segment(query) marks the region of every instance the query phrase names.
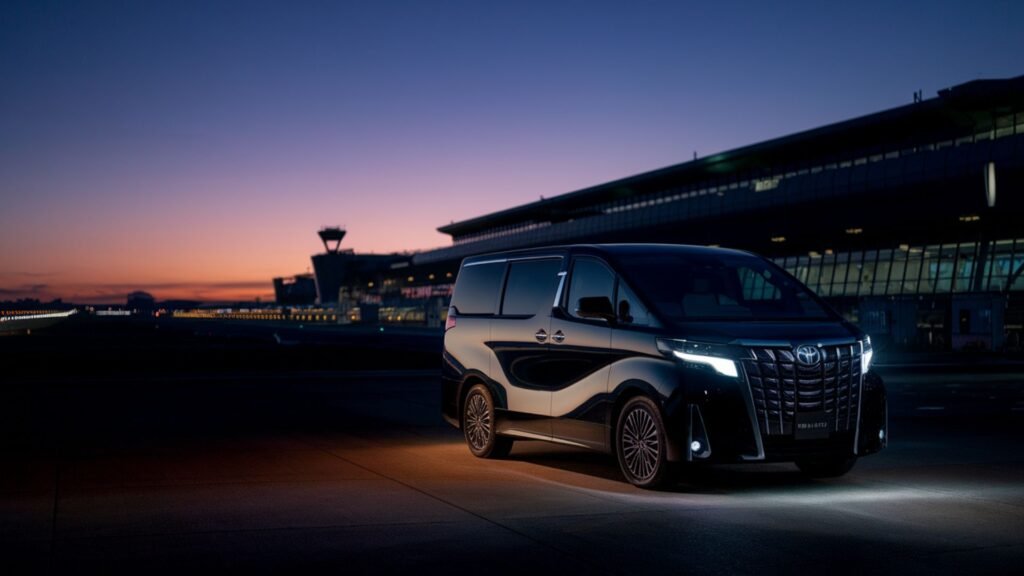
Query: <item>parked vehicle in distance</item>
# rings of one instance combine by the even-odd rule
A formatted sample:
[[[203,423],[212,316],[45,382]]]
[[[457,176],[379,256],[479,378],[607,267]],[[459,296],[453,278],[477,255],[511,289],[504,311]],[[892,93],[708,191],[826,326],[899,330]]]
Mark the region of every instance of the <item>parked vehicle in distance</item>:
[[[506,457],[516,439],[543,440],[613,453],[625,477],[635,485],[651,489],[667,482],[674,464],[791,461],[811,477],[841,476],[853,467],[858,457],[879,451],[887,444],[887,407],[884,383],[871,369],[871,339],[843,319],[792,276],[765,258],[735,250],[677,245],[623,244],[549,247],[469,257],[461,264],[444,335],[442,409],[445,420],[462,430],[471,453],[482,458]]]

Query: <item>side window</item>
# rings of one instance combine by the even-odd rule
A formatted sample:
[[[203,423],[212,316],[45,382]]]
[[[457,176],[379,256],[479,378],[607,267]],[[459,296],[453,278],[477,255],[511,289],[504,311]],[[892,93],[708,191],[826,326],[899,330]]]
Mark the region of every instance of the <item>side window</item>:
[[[623,324],[638,326],[645,326],[649,325],[649,316],[646,309],[632,290],[620,279],[618,286],[618,290],[616,312],[619,322]]]
[[[546,308],[550,312],[559,280],[558,273],[561,268],[561,259],[544,259],[513,262],[509,265],[508,278],[501,310],[502,315],[534,315]]]
[[[579,299],[587,297],[595,297],[606,296],[611,303],[614,296],[615,275],[605,265],[598,261],[590,258],[577,258],[573,265],[570,283],[569,298],[567,305],[567,309],[570,315],[577,317],[576,310],[579,306]]]
[[[504,262],[464,266],[458,276],[451,304],[460,314],[494,314],[496,309],[506,266]]]

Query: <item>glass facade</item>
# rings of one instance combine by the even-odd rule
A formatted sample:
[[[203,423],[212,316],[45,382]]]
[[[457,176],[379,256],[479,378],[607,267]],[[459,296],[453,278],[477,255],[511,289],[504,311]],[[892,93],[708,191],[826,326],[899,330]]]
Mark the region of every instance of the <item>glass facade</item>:
[[[786,270],[821,296],[826,298],[904,295],[922,295],[954,293],[1024,291],[1024,239],[1009,239],[986,243],[966,242],[952,244],[917,246],[904,245],[895,249],[874,250],[834,254],[812,254],[774,259],[775,263]]]

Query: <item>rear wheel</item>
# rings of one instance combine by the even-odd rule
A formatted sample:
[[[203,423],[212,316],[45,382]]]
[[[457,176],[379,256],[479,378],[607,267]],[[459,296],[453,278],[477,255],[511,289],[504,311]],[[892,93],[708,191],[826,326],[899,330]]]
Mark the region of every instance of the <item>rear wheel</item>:
[[[621,470],[628,481],[641,488],[652,489],[664,485],[669,478],[665,429],[658,407],[654,402],[642,395],[629,400],[623,407],[618,418],[615,438],[616,452]]]
[[[833,457],[808,459],[797,460],[795,464],[805,476],[815,478],[828,478],[839,477],[847,473],[853,468],[857,461],[857,456],[837,456]]]
[[[477,384],[470,389],[463,404],[462,427],[467,444],[470,450],[475,456],[483,458],[504,458],[510,453],[513,442],[510,438],[498,436],[495,428],[494,405],[493,399],[488,389],[483,384]]]

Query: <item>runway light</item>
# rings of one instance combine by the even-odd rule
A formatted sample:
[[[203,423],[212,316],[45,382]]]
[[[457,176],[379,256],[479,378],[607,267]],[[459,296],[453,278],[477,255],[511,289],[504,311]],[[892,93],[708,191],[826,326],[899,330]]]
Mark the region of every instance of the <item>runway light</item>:
[[[691,451],[696,453],[701,451],[702,446],[700,442],[695,440],[696,441],[692,441],[690,445]]]
[[[980,220],[980,216],[973,214],[969,215],[964,215],[959,217],[959,221],[964,222],[975,222]]]

